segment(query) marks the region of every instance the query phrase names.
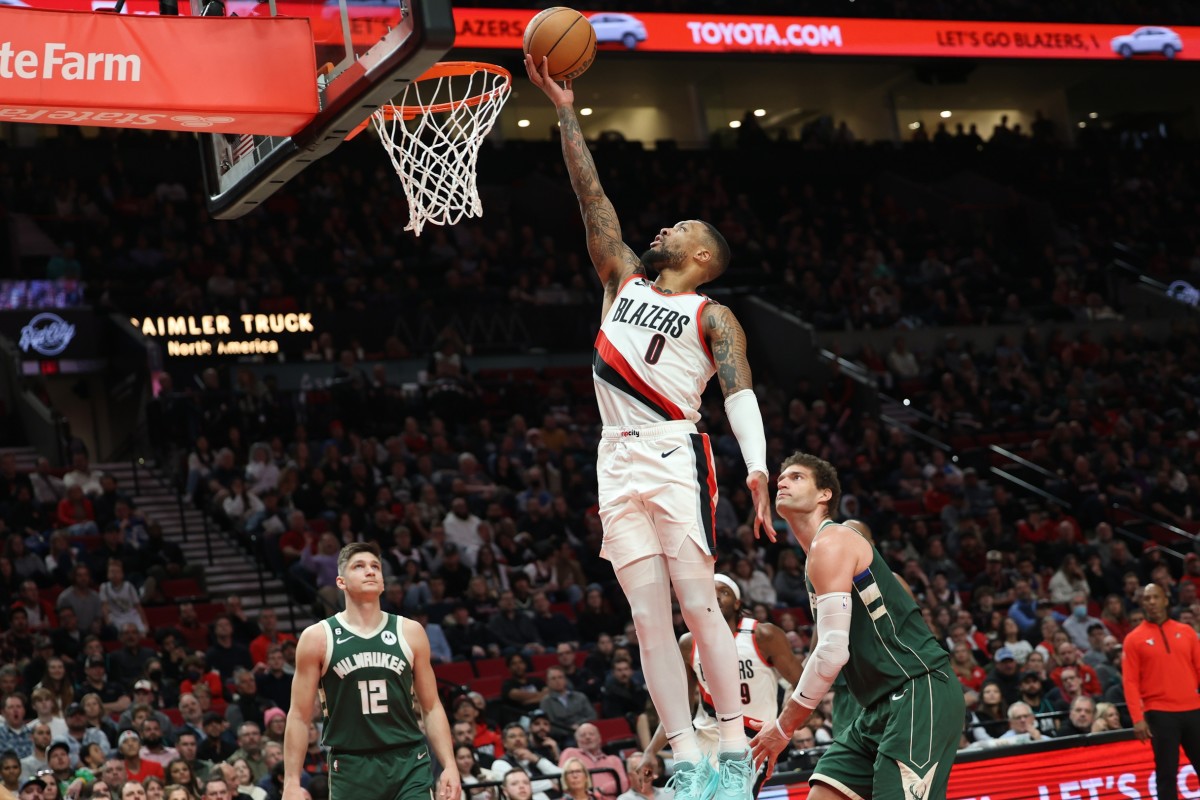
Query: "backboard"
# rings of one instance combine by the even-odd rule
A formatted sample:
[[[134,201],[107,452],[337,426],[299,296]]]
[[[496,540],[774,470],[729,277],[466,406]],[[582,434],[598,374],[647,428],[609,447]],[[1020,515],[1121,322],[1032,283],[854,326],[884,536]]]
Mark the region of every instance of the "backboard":
[[[270,15],[306,16],[311,19],[319,75],[313,75],[314,89],[320,96],[320,111],[305,128],[290,137],[200,133],[202,168],[210,213],[216,219],[234,219],[250,212],[302,170],[340,145],[352,130],[442,58],[453,45],[455,29],[449,0],[251,0],[229,0],[226,11],[239,16]],[[190,0],[195,15],[213,0]]]

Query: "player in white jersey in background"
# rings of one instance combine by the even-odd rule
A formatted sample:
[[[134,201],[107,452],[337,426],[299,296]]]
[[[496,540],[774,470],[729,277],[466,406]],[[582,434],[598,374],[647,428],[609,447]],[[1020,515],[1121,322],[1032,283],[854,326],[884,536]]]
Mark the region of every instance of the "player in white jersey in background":
[[[598,456],[600,514],[604,528],[602,555],[611,562],[633,613],[646,683],[666,731],[677,766],[672,782],[678,800],[749,800],[753,793],[754,772],[743,725],[735,643],[716,600],[714,582],[716,475],[708,436],[697,432],[701,394],[714,373],[719,379],[730,424],[746,462],[755,510],[755,534],[761,527],[774,542],[767,484],[765,432],[752,385],[743,330],[730,310],[696,293],[697,287],[720,276],[729,265],[729,248],[723,236],[709,223],[690,219],[662,229],[640,260],[623,241],[615,210],[605,194],[573,108],[571,81],[560,86],[549,78],[547,62],[536,64],[526,55],[527,74],[557,107],[564,157],[583,217],[589,253],[605,291],[593,365],[599,407],[604,428]],[[720,738],[717,770],[703,756],[692,723],[685,668],[672,627],[671,587],[708,672]],[[653,283],[647,276],[647,267],[659,273]]]
[[[793,652],[783,630],[771,623],[760,623],[755,619],[743,616],[740,589],[732,579],[722,573],[715,575],[717,597],[724,618],[734,633],[737,652],[740,696],[747,735],[757,734],[764,722],[775,718],[780,710],[781,679],[790,690],[802,674],[802,665]],[[689,696],[699,690],[694,723],[704,753],[715,763],[718,745],[717,725],[705,671],[691,633],[680,636],[679,644],[681,653],[688,665]],[[664,728],[660,725],[645,750],[646,755],[654,755],[664,746],[666,739]],[[641,769],[649,776],[650,761],[646,759],[641,764],[632,764],[631,769]],[[756,795],[765,779],[765,771],[760,771],[754,786]]]

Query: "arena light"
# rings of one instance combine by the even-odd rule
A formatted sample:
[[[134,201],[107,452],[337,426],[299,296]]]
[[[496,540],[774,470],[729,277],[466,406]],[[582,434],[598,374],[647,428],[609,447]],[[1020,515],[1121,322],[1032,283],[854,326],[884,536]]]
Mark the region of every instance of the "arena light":
[[[952,116],[952,112],[949,110],[942,110],[939,115],[942,119],[947,119]]]
[[[909,130],[918,130],[921,126],[921,122],[912,122],[907,125]]]
[[[1078,122],[1078,127],[1082,129],[1086,128],[1087,126],[1087,122],[1085,121],[1082,121]]]
[[[581,116],[589,116],[593,114],[593,109],[589,107],[582,107],[579,112]]]
[[[520,128],[526,128],[530,126],[530,121],[527,119],[519,119],[516,125]]]
[[[766,116],[766,109],[758,108],[753,111],[754,116],[760,118]]]
[[[1098,113],[1093,111],[1088,114],[1089,119],[1097,119],[1099,115]]]
[[[741,120],[734,120],[729,122],[729,127],[733,129],[737,129],[741,127]]]

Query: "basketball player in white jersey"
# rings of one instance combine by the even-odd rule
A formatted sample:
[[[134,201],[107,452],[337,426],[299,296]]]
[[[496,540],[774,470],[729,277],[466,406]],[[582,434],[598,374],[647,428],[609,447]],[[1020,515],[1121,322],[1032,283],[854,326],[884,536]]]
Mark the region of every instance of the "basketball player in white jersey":
[[[734,581],[725,575],[718,573],[715,577],[717,598],[723,615],[735,637],[743,717],[747,735],[755,735],[765,722],[775,718],[780,710],[780,679],[793,688],[802,673],[802,665],[793,652],[783,630],[771,623],[760,623],[755,619],[743,616],[740,589]],[[715,762],[718,748],[717,725],[706,675],[691,633],[686,633],[679,640],[680,651],[688,665],[689,696],[698,689],[700,694],[693,723],[706,755]],[[660,725],[645,750],[646,755],[656,754],[666,743],[664,728]],[[756,793],[766,778],[766,771],[760,771],[754,787]],[[634,769],[643,769],[648,776],[649,761],[639,765],[630,765]]]
[[[527,74],[557,107],[565,163],[581,207],[589,253],[604,288],[601,327],[593,354],[594,380],[604,429],[598,455],[600,513],[604,529],[602,555],[611,561],[635,621],[647,686],[664,726],[677,763],[673,786],[678,800],[749,800],[753,792],[753,767],[743,726],[735,645],[729,627],[721,616],[714,589],[716,475],[708,436],[697,433],[701,395],[714,372],[719,379],[730,424],[746,462],[755,510],[755,534],[761,527],[774,542],[767,482],[765,433],[752,385],[743,329],[730,311],[695,291],[724,272],[731,256],[725,238],[709,223],[690,219],[661,230],[640,260],[624,242],[614,208],[605,194],[573,108],[571,81],[560,86],[549,78],[547,62],[536,64],[526,55]],[[692,724],[685,670],[672,627],[671,587],[708,672],[720,739],[717,771],[704,758]],[[659,273],[652,282],[647,268]]]

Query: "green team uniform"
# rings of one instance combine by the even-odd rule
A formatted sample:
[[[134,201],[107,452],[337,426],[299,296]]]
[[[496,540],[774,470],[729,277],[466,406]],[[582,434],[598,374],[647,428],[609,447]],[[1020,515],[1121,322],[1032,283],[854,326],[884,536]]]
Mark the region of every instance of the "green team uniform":
[[[843,673],[839,673],[831,687],[834,692],[834,697],[832,705],[832,713],[831,728],[835,735],[852,723],[862,710],[861,706],[850,691]]]
[[[948,654],[936,643],[913,600],[898,582],[881,555],[873,548],[871,566],[854,576],[849,641],[849,661],[840,671],[850,692],[863,711],[841,725],[829,750],[820,758],[810,781],[829,785],[854,800],[938,800],[945,797],[950,770],[958,748],[965,711],[961,686],[951,671]],[[859,535],[849,529],[839,529],[824,535]],[[805,577],[815,615],[816,593]],[[825,521],[818,530],[817,537],[834,522]]]
[[[326,637],[326,666],[320,678],[319,693],[324,720],[322,744],[330,748],[329,765],[330,800],[431,800],[433,783],[430,756],[416,703],[412,667],[412,650],[402,634],[403,617],[385,613],[381,625],[374,631],[352,631],[339,614],[322,621]]]

